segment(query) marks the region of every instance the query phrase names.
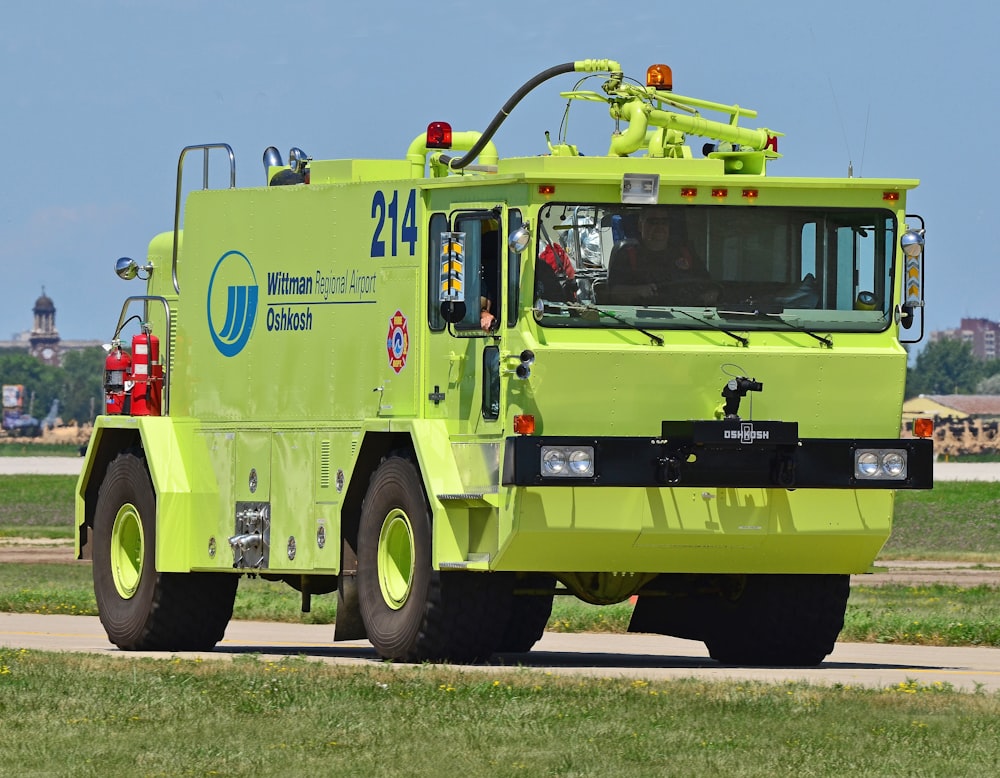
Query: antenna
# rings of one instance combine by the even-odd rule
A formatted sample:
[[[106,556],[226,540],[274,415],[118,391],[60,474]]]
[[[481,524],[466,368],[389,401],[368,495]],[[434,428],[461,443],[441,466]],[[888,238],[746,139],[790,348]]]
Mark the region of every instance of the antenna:
[[[835,112],[839,120],[849,161],[848,168],[848,178],[853,177],[853,165],[852,156],[842,113],[841,114],[829,69],[826,73],[835,109]],[[814,50],[820,50],[812,27],[810,26],[810,33],[814,46]]]
[[[866,120],[864,137],[862,150],[860,171],[863,177],[863,167],[868,133],[869,129],[870,113],[871,104],[869,102],[866,112]]]

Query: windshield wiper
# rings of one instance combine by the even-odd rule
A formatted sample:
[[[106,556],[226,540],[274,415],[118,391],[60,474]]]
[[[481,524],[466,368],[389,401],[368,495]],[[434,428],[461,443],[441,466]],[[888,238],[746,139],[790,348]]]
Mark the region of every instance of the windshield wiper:
[[[595,306],[589,303],[585,304],[575,303],[546,303],[546,306],[550,306],[571,312],[576,312],[584,315],[589,312],[597,313],[598,318],[603,317],[612,319],[624,325],[629,328],[640,332],[650,338],[654,345],[663,346],[664,342],[663,338],[639,326],[634,323],[611,312]]]
[[[780,322],[786,326],[794,330],[805,334],[813,338],[822,343],[829,348],[833,348],[833,342],[831,338],[827,336],[821,336],[800,325],[795,324],[782,318],[784,312],[778,313],[769,313],[764,315],[768,317],[772,318]]]
[[[721,310],[717,311],[720,316],[748,316],[760,319],[765,318],[774,319],[789,328],[807,335],[815,339],[830,348],[833,347],[832,339],[826,336],[821,336],[806,328],[783,319],[784,311],[774,312],[763,312],[758,310],[750,311],[742,311]]]
[[[670,313],[678,313],[702,324],[706,325],[714,330],[722,332],[727,335],[740,342],[742,346],[746,347],[750,344],[748,339],[718,325],[706,319],[694,315],[680,308],[669,308]]]

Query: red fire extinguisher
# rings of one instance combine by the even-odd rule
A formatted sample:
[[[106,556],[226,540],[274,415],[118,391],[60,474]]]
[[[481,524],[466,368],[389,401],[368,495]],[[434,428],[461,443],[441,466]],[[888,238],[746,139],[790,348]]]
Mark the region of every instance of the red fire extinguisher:
[[[116,338],[112,342],[105,364],[105,380],[104,384],[106,400],[106,414],[119,415],[126,412],[126,395],[125,384],[129,380],[129,374],[131,361],[129,353],[122,349],[120,340]]]
[[[131,375],[133,381],[131,411],[132,415],[146,415],[159,416],[161,412],[162,383],[163,379],[162,366],[159,361],[159,339],[152,333],[149,323],[143,323],[139,334],[132,337],[132,362]]]

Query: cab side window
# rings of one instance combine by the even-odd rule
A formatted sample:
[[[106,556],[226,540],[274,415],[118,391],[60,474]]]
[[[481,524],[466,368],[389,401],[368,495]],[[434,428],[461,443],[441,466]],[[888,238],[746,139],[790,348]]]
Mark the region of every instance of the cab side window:
[[[442,331],[445,327],[445,322],[440,312],[440,270],[441,232],[448,232],[448,220],[446,215],[442,213],[434,213],[430,219],[428,237],[428,325],[431,331]]]

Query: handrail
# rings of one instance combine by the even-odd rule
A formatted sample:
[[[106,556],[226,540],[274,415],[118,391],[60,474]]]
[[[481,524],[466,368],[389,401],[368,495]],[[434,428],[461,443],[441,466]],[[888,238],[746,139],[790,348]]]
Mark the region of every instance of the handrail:
[[[200,144],[184,147],[181,152],[178,160],[173,237],[172,268],[172,278],[175,292],[180,293],[177,275],[178,240],[182,185],[183,164],[186,154],[193,150],[200,150],[204,151],[203,168],[203,190],[208,190],[209,162],[209,150],[214,149],[223,149],[227,151],[230,162],[230,189],[235,189],[235,158],[234,153],[230,145],[225,143],[216,143],[214,144]]]

